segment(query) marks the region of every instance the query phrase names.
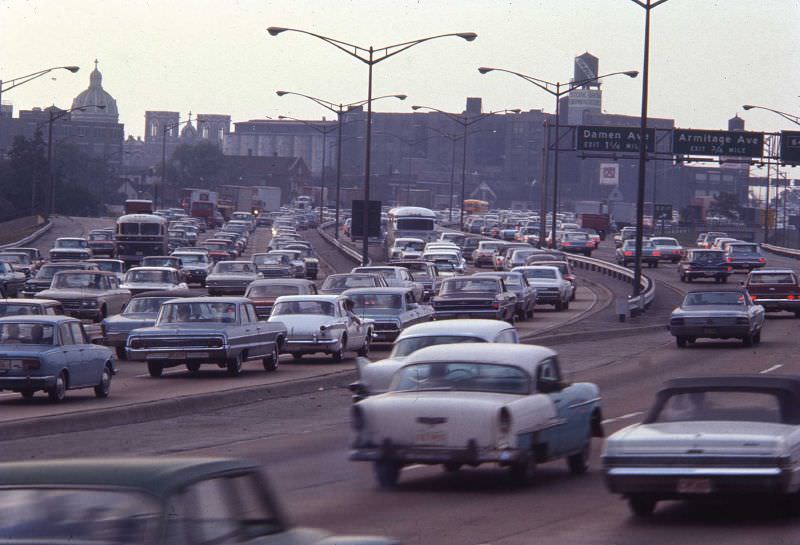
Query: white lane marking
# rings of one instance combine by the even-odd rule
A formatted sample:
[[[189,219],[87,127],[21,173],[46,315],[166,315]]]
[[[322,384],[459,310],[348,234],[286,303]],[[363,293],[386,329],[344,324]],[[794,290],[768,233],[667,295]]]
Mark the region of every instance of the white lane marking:
[[[783,364],[777,364],[761,371],[760,370],[760,374],[766,374],[783,367]]]
[[[411,465],[403,467],[403,470],[411,470],[423,468],[427,467],[426,465],[422,464],[414,464],[412,465]]]
[[[643,414],[643,411],[635,411],[637,412],[630,413],[617,417],[606,419],[602,421],[602,424],[606,424],[627,419],[634,418]]]

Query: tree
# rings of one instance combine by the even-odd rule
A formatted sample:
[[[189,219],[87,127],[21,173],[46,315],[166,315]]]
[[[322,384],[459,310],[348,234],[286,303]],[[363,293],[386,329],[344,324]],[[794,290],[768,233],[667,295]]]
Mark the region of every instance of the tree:
[[[720,192],[716,197],[709,207],[708,214],[736,220],[740,218],[742,213],[742,207],[737,196],[735,194],[724,192]]]
[[[213,143],[203,140],[194,145],[184,144],[178,146],[172,156],[169,167],[168,180],[177,187],[192,187],[211,188],[216,185],[222,175],[224,168],[224,157],[221,149]]]
[[[42,212],[46,201],[48,173],[44,142],[40,131],[37,131],[32,139],[27,139],[22,136],[16,137],[5,161],[0,162],[0,195],[3,201],[0,205],[0,222],[38,212]]]

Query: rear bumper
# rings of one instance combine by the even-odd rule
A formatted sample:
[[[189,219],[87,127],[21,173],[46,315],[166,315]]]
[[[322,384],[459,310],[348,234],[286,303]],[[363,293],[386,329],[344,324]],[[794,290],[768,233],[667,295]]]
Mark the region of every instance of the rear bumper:
[[[795,312],[800,311],[800,299],[795,299],[765,298],[756,297],[753,298],[753,302],[764,307],[765,311],[771,312],[774,311],[786,311]]]
[[[776,467],[615,467],[605,469],[605,482],[611,492],[624,495],[645,494],[661,499],[697,498],[711,495],[736,494],[782,494],[790,492],[792,472]],[[693,482],[702,485],[693,492],[687,492]]]
[[[335,351],[339,345],[339,338],[331,339],[324,338],[310,339],[292,339],[291,337],[284,342],[281,352],[286,353],[299,353],[297,354],[322,352],[329,353]]]
[[[11,377],[5,376],[0,378],[0,390],[12,390],[16,391],[30,389],[47,389],[52,388],[55,384],[56,380],[56,376],[20,377]]]
[[[676,326],[670,325],[670,333],[674,336],[706,338],[722,338],[743,337],[752,333],[750,325],[727,325],[723,326],[707,325],[690,325]]]
[[[527,454],[519,449],[474,448],[420,447],[412,447],[387,445],[387,446],[367,448],[357,448],[351,451],[350,460],[357,461],[377,461],[394,462],[402,464],[411,464],[415,463],[428,464],[453,463],[477,465],[483,463],[499,463],[505,465],[511,464],[523,460]]]
[[[484,318],[502,320],[506,311],[502,309],[495,310],[495,309],[478,310],[474,309],[464,309],[442,310],[434,309],[434,319],[438,320],[442,319],[465,318]]]
[[[731,276],[732,272],[726,269],[724,270],[714,269],[716,270],[688,270],[683,273],[686,277],[697,278],[714,278],[719,277],[719,278]]]
[[[132,349],[128,346],[127,351],[128,359],[136,361],[144,361],[157,363],[164,367],[171,367],[181,365],[188,363],[213,363],[217,364],[226,362],[233,354],[224,348],[191,348],[183,350],[178,349],[174,350],[160,350]]]

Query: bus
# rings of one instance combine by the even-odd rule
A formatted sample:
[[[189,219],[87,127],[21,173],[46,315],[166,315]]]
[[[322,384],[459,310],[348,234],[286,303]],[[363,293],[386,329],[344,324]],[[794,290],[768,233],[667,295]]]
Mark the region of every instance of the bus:
[[[387,224],[387,235],[386,239],[387,247],[390,248],[394,245],[395,240],[399,238],[417,238],[426,241],[432,241],[437,239],[436,222],[437,216],[432,210],[420,207],[403,206],[391,209],[388,213]]]
[[[167,219],[159,216],[150,214],[127,214],[117,219],[115,240],[117,259],[124,261],[127,267],[138,265],[144,256],[168,255]]]
[[[484,214],[488,212],[489,208],[489,203],[486,201],[475,199],[467,199],[463,202],[465,214]]]

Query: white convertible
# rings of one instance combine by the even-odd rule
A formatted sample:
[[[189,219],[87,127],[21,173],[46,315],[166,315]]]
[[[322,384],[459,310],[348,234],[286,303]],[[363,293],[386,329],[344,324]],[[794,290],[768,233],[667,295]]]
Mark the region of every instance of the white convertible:
[[[468,343],[431,346],[414,352],[394,375],[389,392],[359,401],[352,408],[353,443],[352,460],[373,462],[378,483],[385,487],[395,486],[404,464],[443,464],[446,470],[455,471],[463,465],[477,466],[484,463],[494,463],[510,468],[513,480],[522,482],[535,463],[566,457],[572,473],[583,473],[587,470],[592,436],[602,436],[599,389],[592,383],[569,384],[563,381],[555,352],[547,348],[529,345]]]

